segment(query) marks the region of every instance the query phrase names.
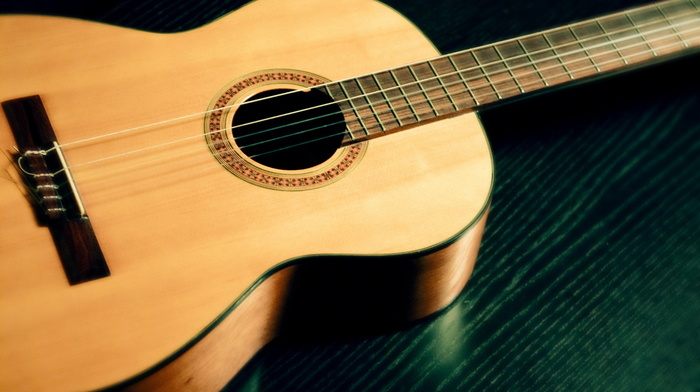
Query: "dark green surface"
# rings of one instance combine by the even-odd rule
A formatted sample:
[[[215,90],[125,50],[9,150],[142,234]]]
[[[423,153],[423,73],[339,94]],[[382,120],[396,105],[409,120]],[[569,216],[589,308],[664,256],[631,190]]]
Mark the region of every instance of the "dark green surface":
[[[265,348],[231,384],[230,390],[259,391],[431,391],[436,390],[551,391],[700,391],[700,74],[700,55],[679,61],[483,110],[481,116],[492,144],[496,168],[496,183],[491,214],[477,266],[469,285],[452,307],[438,316],[395,333],[353,339],[278,342]],[[644,1],[524,1],[510,0],[440,1],[392,0],[389,4],[403,12],[426,33],[441,51],[448,52],[513,37],[623,8]],[[244,2],[133,0],[104,2],[72,1],[34,3],[14,1],[0,3],[0,12],[33,10],[84,17],[138,28],[165,31],[191,28],[235,8]]]

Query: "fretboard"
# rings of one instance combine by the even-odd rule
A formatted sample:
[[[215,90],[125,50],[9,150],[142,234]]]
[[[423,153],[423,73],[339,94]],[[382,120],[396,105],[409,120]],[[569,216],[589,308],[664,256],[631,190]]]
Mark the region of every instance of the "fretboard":
[[[344,144],[365,140],[426,122],[472,110],[511,97],[605,73],[647,63],[657,59],[700,47],[700,0],[671,0],[625,11],[574,24],[451,54],[396,68],[345,80],[330,83],[319,87],[334,99],[344,113],[347,127]]]

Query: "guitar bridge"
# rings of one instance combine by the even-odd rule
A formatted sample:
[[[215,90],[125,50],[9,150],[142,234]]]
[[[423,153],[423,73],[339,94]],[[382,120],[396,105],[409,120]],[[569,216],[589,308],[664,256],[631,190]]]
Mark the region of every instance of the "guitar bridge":
[[[15,164],[17,168],[23,174],[25,189],[36,204],[38,213],[42,213],[50,219],[57,219],[78,220],[86,218],[85,209],[76,188],[75,183],[66,162],[61,149],[57,142],[53,142],[53,146],[47,149],[33,150],[27,150],[19,154]]]
[[[66,161],[39,96],[31,96],[3,102],[2,105],[19,148],[15,165],[21,175],[29,197],[32,201],[38,221],[49,228],[69,283],[72,285],[108,276],[110,272]]]

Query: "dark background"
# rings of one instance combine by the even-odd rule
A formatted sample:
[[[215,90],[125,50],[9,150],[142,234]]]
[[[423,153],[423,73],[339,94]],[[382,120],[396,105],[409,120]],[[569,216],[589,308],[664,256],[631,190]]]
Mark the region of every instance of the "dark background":
[[[507,391],[700,391],[700,55],[690,57],[577,86],[490,107],[480,113],[492,145],[497,174],[492,209],[477,267],[466,289],[451,307],[437,316],[395,332],[357,338],[277,341],[262,350],[230,384],[230,391]],[[638,0],[471,0],[391,0],[386,2],[408,17],[445,53],[493,42],[644,3]],[[167,32],[190,29],[212,20],[247,2],[240,0],[13,1],[0,1],[0,12],[30,12],[72,16],[153,31]]]

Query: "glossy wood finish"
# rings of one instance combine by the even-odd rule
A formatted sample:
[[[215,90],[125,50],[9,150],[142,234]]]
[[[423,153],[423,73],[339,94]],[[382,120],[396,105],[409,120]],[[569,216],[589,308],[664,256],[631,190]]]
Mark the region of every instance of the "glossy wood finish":
[[[136,378],[115,386],[109,390],[147,391],[167,391],[178,390],[217,391],[224,388],[249,359],[263,346],[276,336],[356,336],[360,334],[376,333],[399,328],[409,322],[429,315],[449,305],[462,290],[472,272],[486,218],[484,214],[475,227],[444,248],[421,255],[408,255],[382,258],[372,257],[352,257],[338,258],[318,257],[287,266],[266,276],[240,301],[214,322],[209,331],[201,336],[182,352]]]
[[[691,58],[495,107],[480,113],[493,147],[498,177],[481,255],[469,284],[447,312],[403,330],[343,339],[314,339],[278,341],[263,350],[229,387],[231,391],[305,392],[311,390],[346,391],[426,390],[531,391],[556,390],[653,391],[683,391],[697,389],[699,304],[697,297],[700,274],[698,262],[700,162],[698,125],[700,100],[699,57]],[[541,1],[473,0],[467,8],[462,0],[419,1],[413,0],[387,0],[420,27],[443,53],[471,48],[643,4],[644,0]],[[209,1],[123,0],[115,4],[66,0],[37,7],[42,12],[64,13],[159,32],[197,27],[245,2],[234,0],[215,5]],[[15,2],[29,9],[30,2]]]
[[[14,60],[0,62],[1,100],[40,93],[77,184],[112,273],[111,277],[71,287],[66,282],[48,233],[35,225],[30,207],[12,181],[1,181],[0,196],[3,219],[10,223],[0,233],[3,259],[14,260],[1,269],[0,381],[4,390],[80,390],[101,387],[124,380],[172,358],[191,342],[220,334],[242,336],[229,343],[242,346],[223,351],[204,350],[206,355],[234,355],[237,368],[269,339],[278,308],[233,312],[231,320],[240,318],[253,335],[226,327],[211,329],[211,335],[203,335],[233,303],[255,309],[275,299],[246,293],[259,279],[306,255],[398,256],[414,264],[417,283],[384,307],[403,307],[402,319],[420,317],[439,309],[458,293],[473,262],[493,179],[490,151],[476,115],[461,116],[374,141],[358,165],[341,181],[309,191],[293,192],[265,189],[240,180],[219,166],[203,141],[204,114],[135,132],[122,130],[204,111],[225,85],[245,74],[275,68],[300,69],[337,80],[436,55],[434,48],[408,21],[380,3],[352,0],[335,2],[331,11],[319,0],[300,8],[285,0],[257,1],[219,22],[177,35],[160,35],[73,20],[26,16],[0,18],[0,56]],[[198,350],[192,362],[184,358],[165,366],[205,365]],[[15,144],[3,119],[1,141],[5,151]],[[266,293],[284,291],[284,277],[262,286]],[[304,24],[308,9],[331,13]],[[274,15],[274,30],[260,24],[261,15]],[[470,256],[455,266],[456,259],[443,259],[441,250],[454,257]],[[368,280],[375,268],[365,263]],[[227,368],[216,384],[233,373]],[[426,256],[438,251],[435,259]]]

